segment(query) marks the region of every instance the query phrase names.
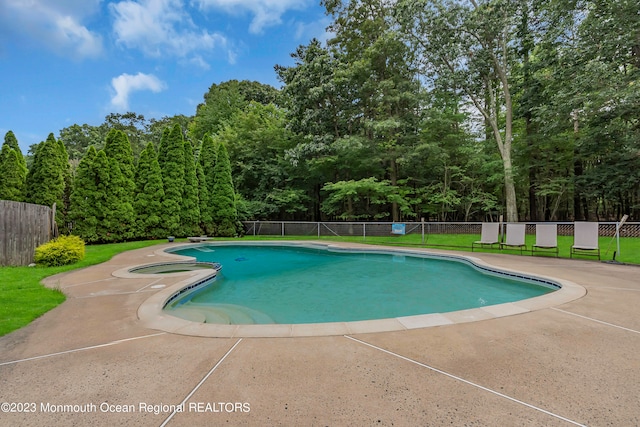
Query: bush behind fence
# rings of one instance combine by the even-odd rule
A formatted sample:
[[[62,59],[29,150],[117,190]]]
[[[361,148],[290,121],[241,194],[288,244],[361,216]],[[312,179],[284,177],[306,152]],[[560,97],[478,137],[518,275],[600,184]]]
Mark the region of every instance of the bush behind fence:
[[[327,236],[361,236],[365,238],[369,236],[392,236],[392,223],[388,222],[305,222],[283,221],[244,221],[245,233],[249,235],[264,236],[316,236],[320,238]],[[422,234],[424,228],[424,234],[480,234],[482,222],[469,222],[465,223],[455,222],[405,222],[405,234]],[[640,223],[624,223],[620,230],[620,237],[640,237]],[[616,227],[616,222],[599,222],[599,236],[604,237],[615,237]],[[574,231],[574,222],[556,222],[559,236],[572,236]],[[535,223],[526,223],[526,234],[535,234]]]
[[[35,248],[51,239],[53,231],[53,215],[51,207],[26,203],[0,200],[0,266],[14,266],[27,265],[33,262]]]

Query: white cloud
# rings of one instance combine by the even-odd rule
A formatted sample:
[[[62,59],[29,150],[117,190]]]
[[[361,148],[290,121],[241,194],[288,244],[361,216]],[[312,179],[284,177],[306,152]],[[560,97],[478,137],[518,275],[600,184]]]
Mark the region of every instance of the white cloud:
[[[168,55],[186,58],[204,68],[209,68],[200,54],[194,52],[211,51],[216,48],[227,49],[227,39],[222,34],[198,29],[184,9],[182,0],[127,0],[110,4],[111,11],[115,19],[113,27],[117,42],[129,48],[138,48],[148,56],[157,57]]]
[[[295,35],[296,40],[303,40],[306,44],[306,41],[315,38],[323,43],[335,36],[335,34],[326,30],[331,23],[331,18],[325,17],[317,21],[309,22],[311,23],[298,22],[293,25],[296,28]]]
[[[165,83],[158,79],[156,76],[139,72],[137,75],[131,75],[124,73],[119,76],[112,79],[111,83],[115,93],[111,100],[111,105],[120,111],[127,111],[129,108],[129,97],[132,92],[136,91],[149,90],[155,93],[157,93],[165,89],[166,87]]]
[[[252,13],[254,17],[248,30],[252,33],[257,34],[261,33],[267,27],[278,25],[282,23],[281,18],[284,13],[289,10],[300,10],[306,8],[309,4],[309,0],[194,0],[201,8],[206,9],[211,8],[223,10],[228,13],[233,14],[248,12]]]
[[[189,65],[193,65],[202,69],[206,70],[210,69],[210,65],[199,55],[195,55],[189,59],[186,63]]]
[[[94,57],[100,55],[103,51],[101,35],[89,30],[86,26],[82,24],[82,20],[97,12],[101,0],[61,0],[57,1],[43,0],[1,0],[0,5],[0,24],[6,29],[13,33],[26,36],[37,43],[42,44],[59,53],[77,57]]]

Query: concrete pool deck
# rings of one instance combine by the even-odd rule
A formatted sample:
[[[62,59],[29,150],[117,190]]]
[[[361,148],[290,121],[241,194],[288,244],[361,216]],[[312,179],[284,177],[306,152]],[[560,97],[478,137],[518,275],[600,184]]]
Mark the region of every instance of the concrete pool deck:
[[[352,332],[330,336],[273,338],[255,337],[232,337],[218,338],[187,336],[150,328],[138,319],[138,308],[150,297],[198,272],[126,278],[113,276],[114,271],[163,260],[153,247],[122,253],[106,263],[45,279],[47,286],[60,287],[68,296],[67,301],[31,324],[0,339],[0,426],[103,425],[166,426],[219,425],[381,425],[430,425],[631,426],[640,424],[640,267],[616,265],[590,261],[484,253],[471,254],[492,266],[575,282],[587,290],[583,298],[513,315],[469,322],[376,333]]]

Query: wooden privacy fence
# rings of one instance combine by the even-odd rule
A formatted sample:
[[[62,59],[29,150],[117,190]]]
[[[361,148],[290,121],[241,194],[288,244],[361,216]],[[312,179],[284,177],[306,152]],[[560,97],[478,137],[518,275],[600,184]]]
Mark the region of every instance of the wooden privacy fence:
[[[50,207],[26,203],[0,200],[0,266],[14,266],[27,265],[33,262],[35,248],[41,244],[48,242],[53,236],[55,225],[53,218],[54,213]]]

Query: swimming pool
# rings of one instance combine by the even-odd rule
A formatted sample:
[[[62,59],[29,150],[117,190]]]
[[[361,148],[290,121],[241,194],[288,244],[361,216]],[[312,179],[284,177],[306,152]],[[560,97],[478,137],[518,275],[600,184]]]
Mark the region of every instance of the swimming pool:
[[[325,246],[279,245],[205,244],[177,250],[172,253],[195,258],[199,261],[221,263],[222,270],[215,279],[168,299],[163,309],[168,313],[192,321],[220,324],[296,324],[361,321],[457,311],[513,302],[547,294],[561,288],[557,283],[482,267],[462,258],[370,249],[366,250],[330,250]]]

